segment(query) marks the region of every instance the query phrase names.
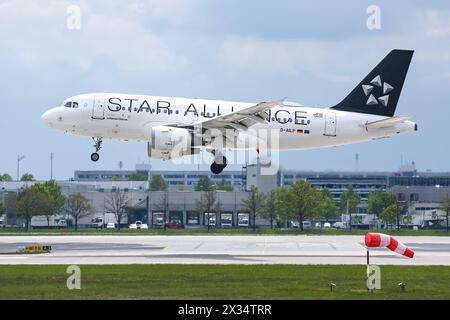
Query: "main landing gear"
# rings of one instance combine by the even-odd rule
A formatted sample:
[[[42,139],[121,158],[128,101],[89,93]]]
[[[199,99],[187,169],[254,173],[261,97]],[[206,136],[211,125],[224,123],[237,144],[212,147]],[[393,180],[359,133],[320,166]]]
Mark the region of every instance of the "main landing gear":
[[[219,174],[224,170],[227,165],[227,160],[225,156],[224,156],[220,153],[218,153],[212,152],[215,157],[214,160],[215,161],[211,164],[210,169],[213,174]]]
[[[97,162],[99,159],[99,155],[98,153],[101,148],[102,142],[102,137],[93,137],[94,143],[95,143],[94,146],[96,150],[95,152],[91,154],[91,159],[93,162]]]

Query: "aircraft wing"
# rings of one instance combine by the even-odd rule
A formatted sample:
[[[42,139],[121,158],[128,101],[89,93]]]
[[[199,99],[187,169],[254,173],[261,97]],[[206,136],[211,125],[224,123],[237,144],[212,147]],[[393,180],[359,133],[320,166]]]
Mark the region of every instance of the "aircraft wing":
[[[384,128],[394,126],[397,124],[402,123],[410,119],[410,117],[408,116],[398,116],[396,117],[392,117],[384,119],[366,123],[363,125],[367,128]]]
[[[267,123],[268,114],[265,112],[277,105],[282,105],[283,101],[273,101],[269,102],[262,102],[250,107],[223,115],[218,116],[213,118],[195,122],[187,126],[182,124],[181,127],[197,128],[200,127],[207,129],[216,129],[223,130],[221,129],[247,130],[251,126],[258,123]]]

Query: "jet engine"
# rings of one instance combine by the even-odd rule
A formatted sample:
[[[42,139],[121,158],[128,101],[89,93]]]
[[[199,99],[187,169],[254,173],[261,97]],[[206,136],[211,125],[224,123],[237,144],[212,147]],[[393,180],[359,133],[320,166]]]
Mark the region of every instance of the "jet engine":
[[[151,128],[150,138],[148,144],[148,156],[151,158],[165,160],[176,159],[186,155],[190,155],[198,153],[199,149],[194,147],[194,141],[192,133],[188,130],[183,128],[178,128],[163,126],[156,126]]]

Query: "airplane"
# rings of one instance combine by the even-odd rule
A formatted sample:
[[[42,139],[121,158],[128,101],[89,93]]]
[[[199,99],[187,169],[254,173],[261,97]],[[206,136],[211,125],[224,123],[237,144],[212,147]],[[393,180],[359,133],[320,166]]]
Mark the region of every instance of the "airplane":
[[[283,100],[253,103],[126,94],[112,93],[94,93],[77,95],[64,100],[62,104],[45,112],[40,119],[49,127],[70,134],[93,137],[95,152],[91,154],[91,160],[95,162],[99,160],[99,153],[104,139],[136,140],[147,142],[148,156],[155,159],[169,160],[197,154],[203,149],[215,156],[210,168],[213,174],[220,174],[227,165],[227,159],[224,155],[224,149],[248,149],[248,144],[242,145],[243,141],[253,141],[258,149],[262,145],[268,150],[278,150],[282,151],[330,147],[390,137],[418,130],[417,124],[411,121],[409,116],[395,116],[395,112],[414,51],[394,49],[339,103],[329,108],[313,108]],[[261,134],[264,130],[278,133],[276,141],[269,142],[268,135]]]

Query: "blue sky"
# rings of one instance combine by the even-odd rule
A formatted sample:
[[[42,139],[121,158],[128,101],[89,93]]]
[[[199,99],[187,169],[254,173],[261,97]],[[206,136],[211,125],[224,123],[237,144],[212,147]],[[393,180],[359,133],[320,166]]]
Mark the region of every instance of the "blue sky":
[[[419,132],[391,139],[327,149],[281,153],[281,167],[287,169],[310,170],[351,170],[355,167],[353,154],[360,153],[360,170],[396,170],[401,159],[415,161],[419,170],[450,171],[450,156],[448,122],[450,118],[450,5],[445,1],[365,1],[357,0],[335,1],[208,1],[204,0],[92,1],[20,1],[0,0],[0,85],[1,135],[0,172],[7,172],[15,177],[17,154],[25,154],[20,171],[32,172],[37,178],[48,179],[50,169],[49,153],[55,152],[54,173],[57,179],[69,179],[75,169],[118,169],[118,161],[123,161],[125,169],[133,169],[136,162],[148,163],[145,144],[136,142],[105,141],[100,163],[92,164],[89,157],[93,147],[90,138],[65,135],[42,126],[40,116],[46,109],[58,105],[65,97],[88,92],[103,91],[249,101],[257,102],[285,97],[308,106],[328,107],[338,102],[393,48],[408,48],[416,51],[396,113],[412,115],[419,125]],[[381,8],[381,30],[368,30],[366,8],[373,3]],[[69,5],[78,5],[81,11],[81,29],[72,31],[66,27]],[[152,160],[153,168],[185,169],[170,163]]]

